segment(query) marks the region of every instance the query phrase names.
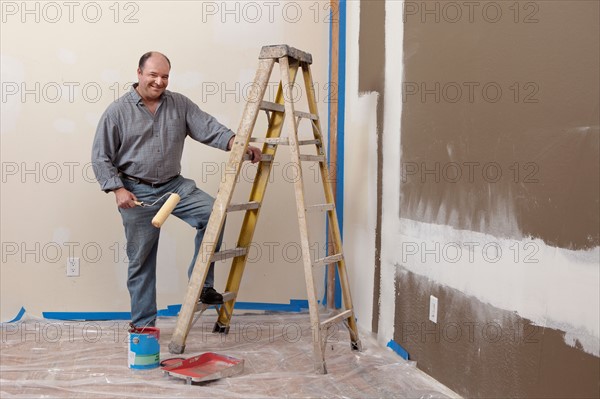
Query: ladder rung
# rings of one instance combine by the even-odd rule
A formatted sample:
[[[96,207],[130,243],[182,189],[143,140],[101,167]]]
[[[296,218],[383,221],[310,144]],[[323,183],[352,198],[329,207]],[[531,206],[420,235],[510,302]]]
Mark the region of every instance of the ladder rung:
[[[313,263],[313,267],[322,266],[329,264],[335,263],[343,259],[343,255],[341,253],[339,254],[335,254],[324,258],[318,259]]]
[[[223,299],[223,303],[229,302],[235,299],[237,295],[236,294],[235,292],[234,292],[227,291],[222,293]],[[222,304],[205,304],[201,302],[199,302],[196,308],[196,311],[203,310],[211,306],[219,306]]]
[[[273,159],[273,155],[263,154],[262,154],[261,158],[261,162],[271,162]],[[252,160],[251,159],[249,154],[244,154],[243,160],[248,161]]]
[[[241,256],[246,255],[247,251],[247,249],[238,247],[239,248],[235,248],[218,252],[213,255],[212,261],[219,261],[234,257],[238,257]]]
[[[260,107],[261,110],[274,112],[285,113],[285,108],[284,104],[281,104],[268,101],[262,101]],[[302,118],[314,120],[318,120],[318,115],[300,111],[294,111],[294,115],[297,117]]]
[[[306,209],[306,212],[318,212],[331,211],[335,209],[335,208],[334,204],[330,203],[326,203],[324,204],[320,204],[308,206]]]
[[[260,203],[259,203],[255,201],[250,201],[252,202],[234,204],[230,204],[227,208],[227,212],[231,212],[243,210],[257,209],[260,208]]]
[[[325,156],[323,155],[308,155],[302,154],[298,156],[301,161],[308,161],[321,162],[325,162]]]
[[[270,138],[260,137],[258,138],[250,138],[250,141],[256,143],[266,143],[270,145],[288,145],[289,143],[289,139],[287,138]]]
[[[222,305],[220,304],[207,304],[200,302],[198,302],[195,309],[195,312],[203,312],[207,309],[212,306],[219,307]],[[227,292],[222,293],[223,299],[223,303],[229,302],[235,299],[237,295],[236,294],[235,292],[231,292],[227,291]]]
[[[282,138],[269,138],[259,137],[257,138],[250,138],[250,141],[256,143],[266,143],[270,145],[289,145],[289,138],[286,137]],[[310,140],[299,140],[297,145],[320,145],[320,139],[312,139]]]
[[[284,113],[285,111],[285,106],[282,104],[272,102],[268,101],[262,101],[260,107],[261,110],[268,111]]]
[[[236,293],[234,292],[227,291],[222,294],[223,298],[223,302],[227,302],[231,301],[237,297]]]
[[[300,140],[298,141],[298,145],[309,145],[311,144],[320,145],[320,140],[318,139],[314,139],[312,140]]]
[[[295,111],[294,113],[296,117],[314,120],[318,120],[318,116],[315,114],[308,113],[300,111]]]
[[[336,315],[331,317],[320,323],[321,328],[325,328],[329,326],[337,323],[351,316],[353,312],[352,309],[348,309],[337,314]]]

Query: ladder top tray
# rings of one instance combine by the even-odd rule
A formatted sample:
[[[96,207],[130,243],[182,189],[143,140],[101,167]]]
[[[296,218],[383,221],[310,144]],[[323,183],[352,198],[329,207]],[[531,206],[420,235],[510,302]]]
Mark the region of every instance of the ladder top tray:
[[[287,45],[269,45],[267,46],[263,46],[259,55],[259,59],[271,59],[273,58],[278,59],[282,57],[287,56],[312,65],[312,55]]]

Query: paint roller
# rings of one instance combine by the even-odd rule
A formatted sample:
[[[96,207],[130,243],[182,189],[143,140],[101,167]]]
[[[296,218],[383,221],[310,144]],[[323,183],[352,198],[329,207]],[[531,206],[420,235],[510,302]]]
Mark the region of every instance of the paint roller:
[[[169,198],[165,202],[152,220],[151,224],[157,228],[160,228],[167,218],[172,212],[181,199],[179,195],[175,193],[172,193]]]
[[[153,206],[165,196],[169,194],[171,195],[169,197],[161,207],[154,217],[151,222],[154,227],[159,228],[163,225],[165,221],[175,208],[181,199],[181,197],[176,193],[167,193],[151,204],[145,204],[144,202],[134,201],[137,206],[149,207],[147,206]]]

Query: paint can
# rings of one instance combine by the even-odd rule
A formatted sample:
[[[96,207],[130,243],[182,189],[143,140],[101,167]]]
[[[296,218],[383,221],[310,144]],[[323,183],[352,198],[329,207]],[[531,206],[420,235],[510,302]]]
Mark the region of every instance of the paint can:
[[[159,328],[153,327],[130,327],[128,335],[128,341],[129,345],[128,350],[128,367],[132,369],[150,369],[159,367],[160,355],[160,343],[159,345],[160,332]]]

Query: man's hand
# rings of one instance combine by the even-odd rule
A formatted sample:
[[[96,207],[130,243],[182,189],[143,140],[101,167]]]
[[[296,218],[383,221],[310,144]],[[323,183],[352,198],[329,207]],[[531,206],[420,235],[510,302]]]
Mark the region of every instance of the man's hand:
[[[248,154],[252,163],[256,163],[260,161],[262,157],[262,152],[259,148],[252,146],[249,145],[246,151],[246,154]],[[235,136],[233,136],[229,141],[227,147],[228,150],[231,150],[234,142]]]
[[[115,194],[117,205],[119,208],[126,209],[132,208],[136,206],[135,202],[133,202],[138,200],[133,193],[122,187],[113,191]]]
[[[252,146],[248,146],[247,151],[247,152],[250,156],[250,159],[252,163],[256,163],[260,161],[262,157],[262,153],[260,149],[256,147]]]

